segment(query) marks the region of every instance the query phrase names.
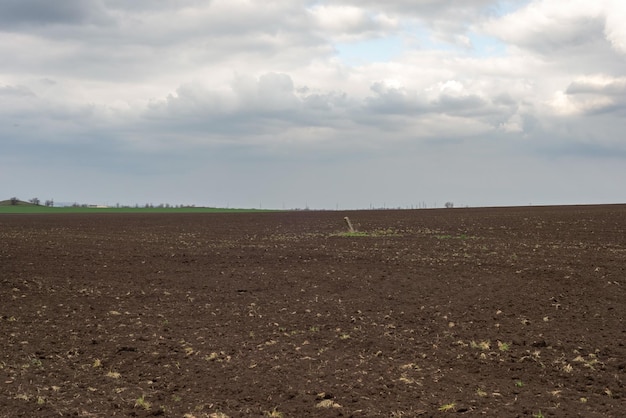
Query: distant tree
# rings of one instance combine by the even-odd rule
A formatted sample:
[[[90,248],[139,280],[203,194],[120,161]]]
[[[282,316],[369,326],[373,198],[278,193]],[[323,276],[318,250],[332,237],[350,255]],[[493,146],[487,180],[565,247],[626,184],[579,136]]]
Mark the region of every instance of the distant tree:
[[[19,201],[20,200],[16,197],[12,197],[11,199],[10,197],[10,204],[13,206],[17,205]]]
[[[454,207],[454,203],[452,202],[446,202],[445,204],[445,208],[452,208]]]
[[[45,202],[45,206],[48,207],[52,207],[54,206],[54,202],[51,198],[50,200],[46,200]]]
[[[35,205],[40,205],[40,200],[36,197],[31,199],[30,198],[29,202]]]

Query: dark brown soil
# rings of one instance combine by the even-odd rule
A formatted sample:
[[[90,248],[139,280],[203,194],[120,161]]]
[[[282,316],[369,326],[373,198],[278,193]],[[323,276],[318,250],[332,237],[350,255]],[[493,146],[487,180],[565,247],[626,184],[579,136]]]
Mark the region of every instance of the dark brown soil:
[[[622,417],[626,406],[626,206],[611,206],[389,211],[168,215],[0,215],[0,417],[66,416],[99,417],[121,416],[226,417],[270,416],[297,417],[401,417],[430,416],[551,417]],[[346,214],[364,236],[342,236]]]

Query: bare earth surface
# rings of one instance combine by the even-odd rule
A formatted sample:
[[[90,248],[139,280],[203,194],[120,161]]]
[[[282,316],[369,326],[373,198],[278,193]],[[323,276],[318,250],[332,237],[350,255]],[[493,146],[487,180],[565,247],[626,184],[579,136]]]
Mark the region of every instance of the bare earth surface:
[[[411,417],[420,416],[567,417],[623,417],[626,405],[626,206],[611,206],[389,211],[166,215],[0,215],[0,417],[78,416],[86,417],[136,416],[209,417]],[[342,236],[346,214],[364,236]]]

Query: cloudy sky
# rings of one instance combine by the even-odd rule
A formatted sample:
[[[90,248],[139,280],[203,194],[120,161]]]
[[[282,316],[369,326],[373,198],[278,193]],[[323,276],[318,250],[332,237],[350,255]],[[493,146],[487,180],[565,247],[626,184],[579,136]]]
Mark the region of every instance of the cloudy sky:
[[[626,202],[626,4],[621,0],[385,0],[263,0],[0,0],[0,199],[18,198],[105,204],[163,203],[237,207],[345,209],[349,208],[443,206],[448,200],[458,206],[566,204]]]

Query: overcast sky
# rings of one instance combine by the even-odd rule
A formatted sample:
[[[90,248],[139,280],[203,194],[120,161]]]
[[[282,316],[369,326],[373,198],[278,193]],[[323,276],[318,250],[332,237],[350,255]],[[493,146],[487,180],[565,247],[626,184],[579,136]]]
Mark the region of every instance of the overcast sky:
[[[526,205],[626,202],[626,3],[621,0],[385,0],[322,0],[0,0],[0,200],[12,197],[100,204],[162,203],[236,207],[345,209],[349,208],[443,206],[448,200],[458,206]]]

